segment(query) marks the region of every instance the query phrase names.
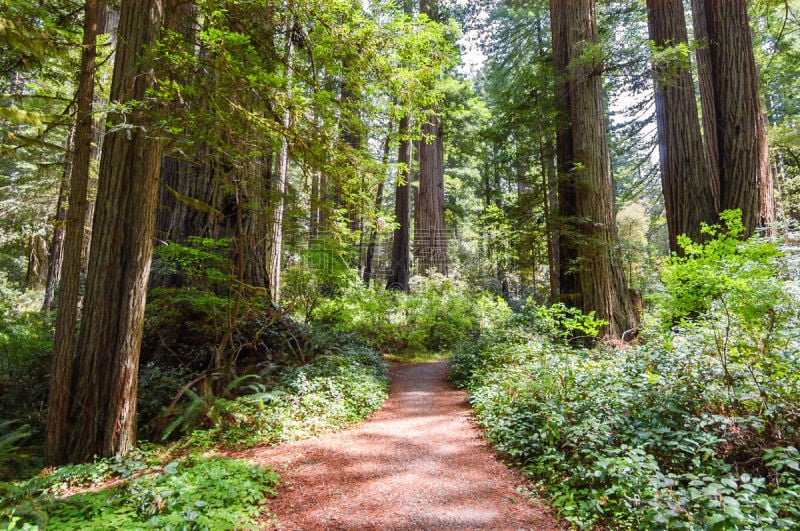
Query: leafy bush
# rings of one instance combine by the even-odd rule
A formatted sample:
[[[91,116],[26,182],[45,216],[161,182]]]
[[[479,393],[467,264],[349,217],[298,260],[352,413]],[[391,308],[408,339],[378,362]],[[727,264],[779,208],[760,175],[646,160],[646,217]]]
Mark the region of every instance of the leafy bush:
[[[270,383],[266,380],[253,380],[247,385],[249,393],[234,399],[218,399],[213,401],[215,420],[213,429],[193,432],[187,443],[192,444],[217,444],[221,441],[233,445],[248,445],[270,443],[294,439],[328,430],[341,428],[361,420],[380,407],[387,395],[388,382],[385,362],[380,355],[367,348],[354,345],[346,346],[316,357],[311,363],[297,367],[290,367],[280,372],[276,383]]]
[[[666,293],[663,313],[667,325],[644,339],[649,342],[622,350],[582,350],[568,343],[576,328],[591,327],[593,320],[561,309],[543,310],[530,306],[510,320],[510,327],[459,347],[451,360],[451,377],[467,391],[488,438],[546,487],[559,511],[577,526],[608,525],[625,528],[792,529],[800,517],[800,378],[796,370],[800,355],[800,318],[797,280],[782,279],[777,272],[789,271],[773,244],[760,240],[740,241],[741,226],[736,213],[723,213],[727,229],[707,227],[708,240],[701,245],[682,240],[687,256],[672,259],[663,271]]]
[[[507,305],[500,299],[483,292],[476,292],[464,284],[447,279],[437,278],[430,279],[415,277],[411,294],[400,293],[379,287],[367,288],[360,285],[351,286],[343,295],[335,300],[325,300],[314,315],[319,322],[333,324],[342,329],[360,334],[374,347],[387,352],[398,353],[420,351],[443,352],[464,341],[481,329],[489,329],[504,322],[511,313]]]
[[[30,426],[34,440],[40,438],[44,422],[50,360],[53,347],[53,326],[51,317],[31,309],[41,304],[41,300],[29,292],[22,292],[7,284],[5,276],[0,272],[0,419],[16,419]]]
[[[568,349],[516,333],[485,340],[478,348],[470,344],[459,349],[452,359],[452,375],[467,391],[488,439],[545,484],[557,509],[574,524],[588,526],[601,522],[619,527],[758,528],[791,528],[800,511],[800,485],[798,478],[797,440],[763,452],[755,460],[737,461],[733,448],[746,442],[739,439],[757,419],[732,415],[723,406],[727,393],[716,358],[695,355],[685,343],[668,346],[653,345],[620,351],[592,351]]]
[[[263,469],[246,461],[220,457],[202,458],[191,456],[182,461],[173,461],[165,466],[148,469],[146,474],[131,479],[130,470],[126,481],[107,489],[61,498],[51,498],[47,492],[58,492],[58,478],[34,479],[28,488],[40,493],[38,497],[31,498],[25,503],[0,507],[0,526],[4,519],[8,528],[81,530],[89,528],[96,529],[240,529],[253,527],[266,497],[274,495],[279,476],[272,471]],[[103,475],[104,466],[109,464],[109,459],[90,465],[81,465],[80,468]],[[60,468],[57,475],[74,474],[74,466]]]

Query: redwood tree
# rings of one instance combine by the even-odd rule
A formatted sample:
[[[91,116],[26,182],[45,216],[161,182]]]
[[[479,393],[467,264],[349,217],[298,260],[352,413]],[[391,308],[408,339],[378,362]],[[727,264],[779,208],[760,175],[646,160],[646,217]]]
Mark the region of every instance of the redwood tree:
[[[709,171],[704,152],[693,82],[688,57],[682,58],[681,46],[688,54],[688,38],[682,0],[647,0],[650,38],[660,50],[662,56],[656,55],[653,65],[657,125],[658,129],[662,184],[669,235],[669,243],[671,252],[680,252],[676,238],[684,233],[697,242],[701,236],[701,222],[712,224],[716,221],[717,211]]]
[[[77,320],[84,231],[87,209],[87,197],[92,151],[92,113],[96,64],[97,22],[97,0],[87,0],[85,4],[81,64],[77,95],[77,117],[73,132],[74,152],[71,163],[67,165],[71,173],[68,194],[69,202],[59,276],[59,300],[55,328],[54,351],[50,374],[50,384],[44,455],[46,463],[52,465],[63,463],[66,459],[66,444],[69,433],[64,424],[70,404],[71,383],[74,371],[75,331]]]
[[[158,173],[163,143],[148,132],[145,111],[133,110],[126,117],[112,116],[113,127],[107,134],[101,159],[98,191],[84,307],[73,375],[69,375],[70,389],[67,414],[53,419],[47,429],[64,434],[66,447],[52,453],[71,461],[87,461],[95,455],[109,456],[124,454],[135,444],[136,396],[139,356],[147,283],[152,252],[152,237],[157,200]],[[123,0],[120,10],[119,33],[111,91],[111,101],[119,106],[133,100],[141,102],[146,100],[148,90],[154,86],[153,72],[142,60],[143,53],[158,39],[167,5],[164,0]]]
[[[420,273],[424,275],[436,272],[446,276],[448,272],[447,245],[444,212],[443,148],[442,123],[438,111],[434,106],[429,106],[428,114],[422,127],[422,137],[419,147],[419,187],[417,195],[417,204],[415,208],[414,251]],[[420,0],[420,12],[434,21],[438,20],[438,0]]]
[[[609,322],[602,332],[611,337],[622,338],[638,327],[638,315],[627,287],[617,248],[618,243],[615,216],[614,193],[606,131],[601,80],[601,55],[595,53],[598,40],[594,0],[551,0],[551,16],[553,20],[553,44],[564,47],[553,54],[565,59],[554,63],[566,69],[555,71],[558,77],[566,76],[568,82],[557,87],[556,91],[568,89],[569,95],[558,95],[559,102],[569,99],[568,131],[571,139],[571,157],[567,150],[566,141],[558,148],[560,171],[569,168],[571,177],[562,176],[574,191],[574,205],[575,219],[571,222],[576,231],[565,234],[568,248],[576,253],[577,259],[574,265],[580,289],[581,308],[585,312],[595,311],[597,317]]]
[[[752,43],[746,0],[692,0],[695,37],[700,43],[697,57],[703,115],[703,125],[714,186],[719,182],[719,210],[741,209],[745,229],[749,235],[760,225],[771,223],[775,218],[772,194],[773,180],[768,161],[765,125],[758,88],[758,77]]]
[[[410,216],[411,188],[410,183],[412,156],[412,143],[409,138],[409,117],[404,117],[400,119],[399,130],[400,141],[398,157],[399,167],[395,189],[395,206],[394,210],[397,226],[394,230],[392,248],[390,271],[387,283],[387,289],[409,292],[410,266]]]

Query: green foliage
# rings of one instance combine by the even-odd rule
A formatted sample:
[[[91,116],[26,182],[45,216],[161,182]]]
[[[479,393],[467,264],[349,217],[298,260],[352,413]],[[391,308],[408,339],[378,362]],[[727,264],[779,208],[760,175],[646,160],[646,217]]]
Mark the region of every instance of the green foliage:
[[[577,526],[608,524],[621,528],[790,528],[800,508],[796,466],[797,431],[792,431],[795,443],[784,442],[773,450],[759,449],[758,419],[752,415],[738,416],[727,409],[726,390],[718,378],[721,368],[714,358],[695,355],[687,344],[642,346],[621,351],[591,351],[567,349],[513,330],[458,349],[451,362],[452,377],[469,391],[472,403],[488,438],[544,485],[558,511]],[[791,420],[791,408],[783,414]]]
[[[776,275],[775,258],[779,255],[776,244],[755,238],[745,242],[740,239],[745,229],[741,222],[741,211],[724,211],[720,215],[725,227],[703,225],[702,233],[708,235],[708,240],[700,243],[693,242],[686,236],[679,237],[679,245],[684,249],[685,257],[674,257],[664,267],[662,279],[669,296],[665,303],[667,322],[700,315],[710,310],[715,303],[723,304],[741,319],[750,323],[770,313],[770,309],[779,305],[784,299]]]
[[[274,495],[279,476],[272,471],[263,469],[246,461],[220,457],[202,458],[191,456],[183,460],[147,469],[147,473],[131,479],[129,469],[126,481],[110,488],[62,498],[38,497],[24,505],[17,505],[0,509],[0,517],[6,521],[8,528],[80,530],[89,528],[132,529],[241,529],[253,526],[266,497]],[[103,475],[102,471],[107,461],[102,461],[97,464],[83,467]],[[65,473],[61,468],[53,475]],[[50,486],[49,492],[59,492]],[[58,482],[50,477],[51,485]]]
[[[704,243],[694,243],[684,237],[679,240],[686,253],[686,257],[674,257],[665,265],[662,276],[667,294],[664,305],[666,323],[680,322],[679,330],[700,349],[718,359],[723,371],[722,378],[732,394],[735,388],[750,389],[756,394],[740,401],[739,408],[765,412],[769,426],[778,420],[772,418],[773,409],[780,403],[793,401],[800,390],[800,376],[796,371],[798,356],[797,332],[800,322],[796,284],[779,278],[779,252],[775,243],[755,238],[747,241],[739,240],[743,230],[739,211],[725,211],[721,215],[726,231],[717,226],[703,228],[709,239]],[[741,372],[734,371],[733,365],[747,368]]]
[[[19,455],[20,446],[17,444],[26,439],[31,434],[29,426],[25,425],[19,425],[19,421],[5,421],[0,419],[0,479],[8,477],[12,471],[17,472],[18,466],[17,461],[25,457]]]
[[[29,291],[20,291],[7,283],[4,275],[0,272],[0,418],[9,419],[16,419],[30,426],[34,436],[40,435],[44,420],[44,404],[46,403],[50,358],[53,346],[53,326],[50,317],[29,309],[41,305],[39,296]]]
[[[248,385],[242,387],[243,394],[236,399],[215,399],[205,410],[207,415],[214,414],[216,426],[208,430],[193,432],[185,444],[205,446],[222,442],[230,445],[245,446],[290,440],[334,429],[338,429],[362,420],[381,405],[387,396],[386,364],[381,357],[372,350],[347,342],[338,344],[331,342],[327,353],[318,356],[308,364],[288,368],[275,375],[269,374],[247,379]]]
[[[569,307],[562,303],[558,303],[548,306],[537,305],[533,299],[528,299],[527,303],[515,314],[511,318],[509,322],[513,325],[519,325],[527,327],[543,337],[548,337],[555,342],[574,342],[579,343],[596,338],[601,328],[609,323],[601,319],[596,319],[594,310],[586,315],[578,309]]]
[[[172,275],[176,284],[181,285],[185,283],[201,291],[211,291],[219,293],[225,293],[232,279],[230,256],[232,243],[230,239],[217,239],[194,237],[189,237],[185,245],[169,242],[154,248],[153,265],[152,269],[155,275]]]
[[[374,347],[388,353],[398,354],[423,351],[443,352],[464,341],[478,330],[491,328],[505,321],[510,312],[505,302],[489,294],[472,290],[465,284],[447,279],[414,277],[411,295],[385,290],[380,287],[366,288],[360,285],[354,285],[339,298],[325,301],[315,315],[318,320],[361,335]]]
[[[800,381],[796,369],[800,356],[800,313],[797,274],[769,241],[737,239],[743,230],[736,211],[722,214],[727,229],[707,227],[708,240],[698,244],[683,240],[686,257],[673,257],[665,267],[664,327],[645,334],[646,343],[621,350],[601,349],[590,351],[571,347],[567,342],[577,329],[589,332],[597,321],[556,306],[546,310],[530,304],[509,320],[509,327],[460,346],[451,360],[451,378],[467,391],[488,438],[544,485],[558,511],[577,526],[607,525],[622,528],[753,529],[791,529],[800,515],[800,408]]]

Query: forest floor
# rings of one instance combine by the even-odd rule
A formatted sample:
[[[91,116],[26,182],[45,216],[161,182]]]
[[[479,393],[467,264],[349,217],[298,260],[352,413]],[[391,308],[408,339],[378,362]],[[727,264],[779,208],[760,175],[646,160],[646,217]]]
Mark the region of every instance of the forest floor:
[[[272,448],[255,448],[238,455],[272,467],[281,474],[282,482],[278,497],[269,503],[265,525],[285,529],[433,529],[562,529],[566,527],[543,504],[529,501],[523,493],[525,481],[519,473],[507,467],[483,439],[470,410],[464,393],[454,389],[446,380],[447,369],[445,361],[390,366],[390,395],[384,406],[364,423],[350,430]]]

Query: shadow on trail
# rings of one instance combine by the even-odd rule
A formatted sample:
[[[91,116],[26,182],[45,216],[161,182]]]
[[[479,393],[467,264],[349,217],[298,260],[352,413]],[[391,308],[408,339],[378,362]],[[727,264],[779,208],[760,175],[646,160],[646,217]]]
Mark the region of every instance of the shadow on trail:
[[[522,479],[495,458],[472,421],[465,395],[446,383],[446,362],[392,366],[390,397],[382,409],[356,429],[270,449],[262,449],[253,457],[275,467],[286,482],[269,508],[277,515],[278,527],[288,529],[352,528],[363,529],[454,528],[515,529],[560,529],[559,524],[547,511],[524,500],[515,489]]]

